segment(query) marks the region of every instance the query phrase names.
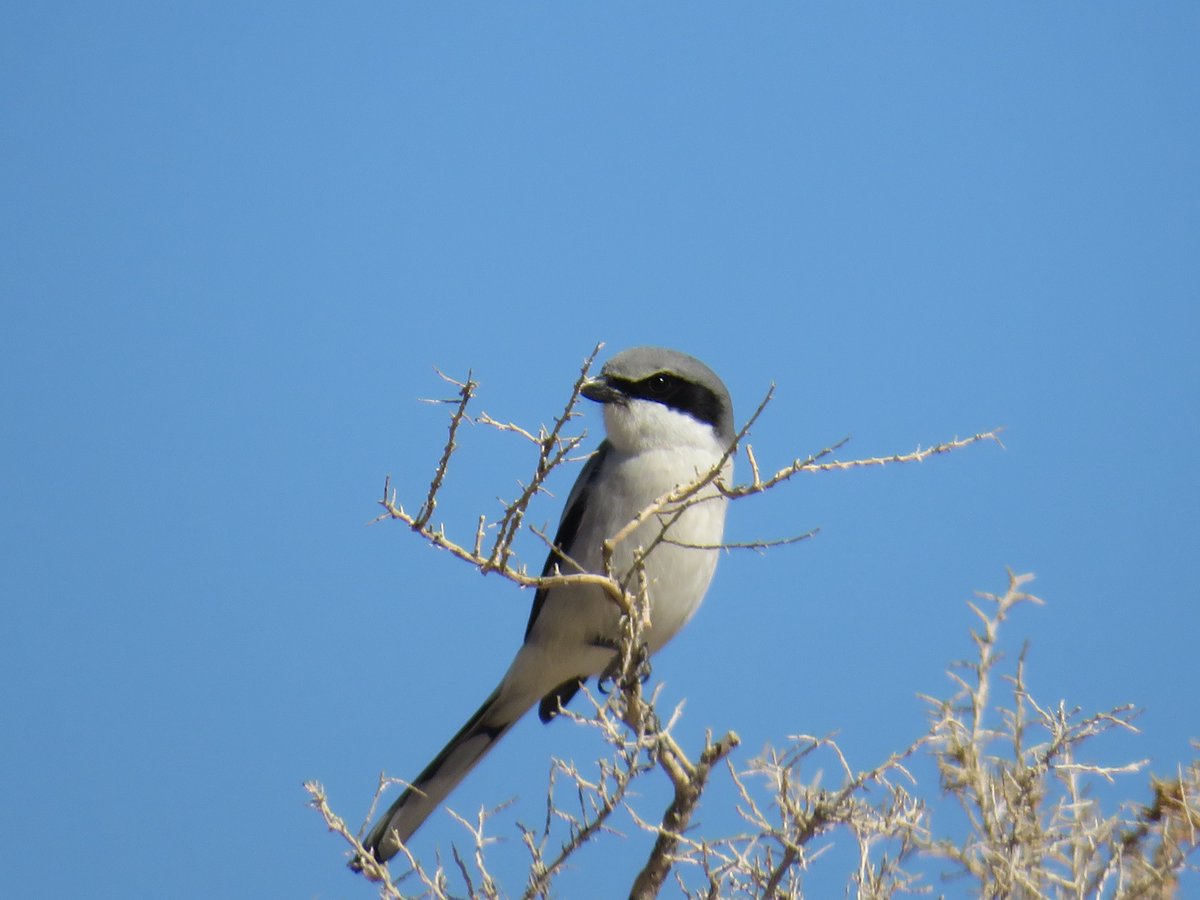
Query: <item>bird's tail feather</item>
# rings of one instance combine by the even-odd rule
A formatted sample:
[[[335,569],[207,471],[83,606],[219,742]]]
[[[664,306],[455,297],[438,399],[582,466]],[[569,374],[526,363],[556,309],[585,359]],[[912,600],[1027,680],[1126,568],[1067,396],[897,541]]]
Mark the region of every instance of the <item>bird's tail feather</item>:
[[[501,687],[498,687],[458,732],[376,823],[364,842],[364,846],[377,861],[384,862],[399,852],[400,842],[407,842],[414,832],[482,758],[528,709],[532,702],[517,704],[501,699]],[[351,864],[352,868],[361,869],[361,861],[356,859]]]

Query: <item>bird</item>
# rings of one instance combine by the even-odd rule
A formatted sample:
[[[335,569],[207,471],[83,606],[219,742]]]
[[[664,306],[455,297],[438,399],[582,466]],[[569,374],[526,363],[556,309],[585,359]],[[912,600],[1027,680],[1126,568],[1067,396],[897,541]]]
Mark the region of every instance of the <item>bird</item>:
[[[693,484],[721,466],[720,479],[728,483],[732,477],[735,436],[731,396],[720,378],[699,359],[674,350],[642,345],[616,354],[580,386],[580,395],[602,405],[606,436],[580,472],[569,493],[542,576],[580,572],[604,574],[603,543],[627,526],[642,511],[675,488]],[[620,610],[600,585],[578,583],[537,589],[523,641],[499,685],[370,830],[362,846],[380,864],[390,859],[495,744],[536,704],[541,721],[550,722],[590,677],[613,671],[618,662]],[[615,546],[610,572],[628,586],[635,573],[637,548],[649,548],[642,561],[649,607],[649,622],[640,636],[648,655],[662,648],[693,616],[709,588],[723,537],[727,500],[711,481],[684,504],[679,515],[648,516],[627,539]],[[356,856],[350,867],[362,871],[365,860]]]

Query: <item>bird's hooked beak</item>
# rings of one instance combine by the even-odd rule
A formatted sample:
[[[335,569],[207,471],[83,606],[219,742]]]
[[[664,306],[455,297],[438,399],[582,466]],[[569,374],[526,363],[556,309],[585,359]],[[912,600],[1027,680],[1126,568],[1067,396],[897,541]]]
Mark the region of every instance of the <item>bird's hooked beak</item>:
[[[625,394],[612,386],[604,376],[587,380],[580,389],[580,393],[586,398],[603,404],[612,403],[625,403],[627,399]]]

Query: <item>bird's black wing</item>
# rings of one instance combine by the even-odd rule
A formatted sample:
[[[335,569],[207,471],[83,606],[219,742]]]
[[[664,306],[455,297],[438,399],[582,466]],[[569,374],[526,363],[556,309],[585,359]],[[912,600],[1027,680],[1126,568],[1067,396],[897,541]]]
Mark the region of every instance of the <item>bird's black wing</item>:
[[[611,446],[605,440],[588,461],[576,481],[569,495],[554,541],[554,546],[549,553],[542,573],[543,577],[553,575],[562,561],[560,554],[573,558],[574,544],[583,515],[587,497],[603,466]],[[584,678],[575,676],[558,686],[540,701],[538,712],[541,722],[549,722],[571,699],[582,686]],[[527,641],[546,599],[548,590],[540,587],[535,596],[525,634]]]
[[[571,490],[550,552],[543,568],[542,577],[551,576],[561,561],[559,551],[569,557],[573,557],[574,542],[583,516],[586,498],[602,467],[611,447],[606,439],[587,461]],[[528,640],[534,624],[545,602],[547,589],[539,587],[534,599],[524,638]]]

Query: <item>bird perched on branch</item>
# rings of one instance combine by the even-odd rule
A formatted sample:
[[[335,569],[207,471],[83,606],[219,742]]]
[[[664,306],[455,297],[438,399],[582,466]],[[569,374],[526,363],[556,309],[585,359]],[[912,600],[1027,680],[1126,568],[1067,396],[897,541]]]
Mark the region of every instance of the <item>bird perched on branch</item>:
[[[640,567],[649,605],[649,623],[639,636],[649,654],[666,644],[698,609],[712,578],[723,533],[727,501],[711,482],[649,515],[614,548],[606,571],[603,547],[649,507],[675,489],[696,483],[722,465],[721,478],[727,482],[732,474],[731,448],[735,440],[731,398],[720,378],[702,362],[678,351],[642,346],[618,354],[580,388],[583,396],[603,405],[606,437],[581,471],[569,495],[543,575],[585,573],[610,574],[628,591],[636,591]],[[379,863],[388,860],[507,731],[535,704],[542,722],[547,722],[573,697],[587,678],[613,670],[618,658],[620,608],[601,585],[576,583],[538,589],[522,644],[498,686],[447,745],[378,820],[363,844]],[[361,869],[364,861],[356,858],[351,867]]]

